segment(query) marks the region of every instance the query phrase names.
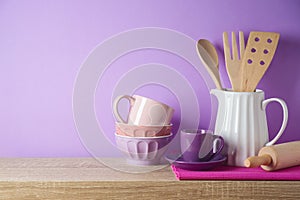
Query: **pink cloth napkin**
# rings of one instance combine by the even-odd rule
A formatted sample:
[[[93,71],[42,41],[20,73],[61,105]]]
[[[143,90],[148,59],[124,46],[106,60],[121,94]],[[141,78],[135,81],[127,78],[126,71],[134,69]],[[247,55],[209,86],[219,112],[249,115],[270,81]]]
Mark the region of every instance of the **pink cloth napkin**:
[[[300,180],[300,166],[293,167],[271,172],[267,172],[260,168],[247,168],[243,167],[221,166],[209,171],[190,171],[178,168],[172,165],[173,172],[178,180]]]

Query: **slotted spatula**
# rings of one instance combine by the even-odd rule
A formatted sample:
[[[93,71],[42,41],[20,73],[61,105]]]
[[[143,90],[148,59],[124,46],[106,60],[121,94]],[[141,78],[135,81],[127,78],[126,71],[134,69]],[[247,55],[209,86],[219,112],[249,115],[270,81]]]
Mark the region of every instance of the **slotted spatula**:
[[[246,48],[243,56],[242,63],[242,91],[247,92],[253,92],[256,88],[262,77],[268,68],[272,60],[276,50],[278,43],[280,35],[279,33],[267,32],[250,32]]]

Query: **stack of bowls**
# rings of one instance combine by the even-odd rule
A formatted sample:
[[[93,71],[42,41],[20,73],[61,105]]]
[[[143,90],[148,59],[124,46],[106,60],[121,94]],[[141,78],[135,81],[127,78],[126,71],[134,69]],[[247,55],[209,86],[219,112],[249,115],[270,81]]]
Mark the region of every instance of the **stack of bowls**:
[[[149,98],[136,95],[131,96],[123,95],[124,96],[117,97],[114,102],[114,114],[117,120],[115,124],[116,132],[115,136],[117,147],[126,155],[128,164],[143,165],[155,165],[160,164],[163,157],[168,147],[168,145],[172,139],[172,124],[169,123],[175,110],[167,105]],[[128,120],[123,120],[118,111],[118,102],[124,98],[128,99],[130,102],[130,110],[128,114]]]

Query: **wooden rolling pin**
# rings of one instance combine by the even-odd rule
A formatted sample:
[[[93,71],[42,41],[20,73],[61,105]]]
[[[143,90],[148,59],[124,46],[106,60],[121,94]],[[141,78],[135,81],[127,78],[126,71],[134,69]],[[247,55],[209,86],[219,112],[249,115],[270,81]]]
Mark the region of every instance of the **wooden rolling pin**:
[[[300,165],[300,141],[294,141],[296,142],[292,142],[275,145],[266,147],[264,147],[259,151],[258,156],[249,157],[244,161],[244,165],[247,167],[256,167],[261,166],[264,170],[268,171],[272,171],[276,170],[290,167],[298,165]]]

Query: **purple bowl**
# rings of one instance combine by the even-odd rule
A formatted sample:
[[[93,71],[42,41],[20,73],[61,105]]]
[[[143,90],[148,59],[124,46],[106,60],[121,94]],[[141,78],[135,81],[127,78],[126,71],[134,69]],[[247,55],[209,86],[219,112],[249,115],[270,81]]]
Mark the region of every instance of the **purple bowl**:
[[[132,137],[119,135],[115,134],[116,143],[118,148],[126,155],[128,164],[141,165],[156,165],[161,163],[161,160],[165,153],[168,147],[168,145],[172,139],[172,134],[167,136],[149,137]]]

